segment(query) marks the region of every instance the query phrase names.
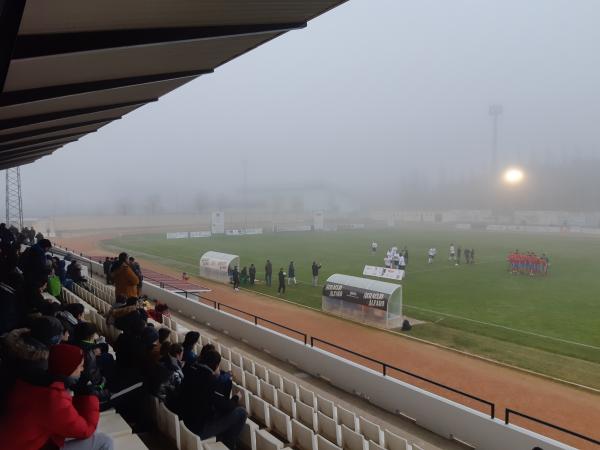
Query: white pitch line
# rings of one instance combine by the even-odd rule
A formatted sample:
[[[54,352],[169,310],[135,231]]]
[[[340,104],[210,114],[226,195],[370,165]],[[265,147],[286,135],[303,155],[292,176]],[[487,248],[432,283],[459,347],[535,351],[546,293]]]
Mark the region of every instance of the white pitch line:
[[[511,331],[534,336],[555,341],[590,348],[596,350],[600,350],[600,347],[569,340],[554,337],[532,332],[522,330],[506,326],[477,320],[432,310],[411,305],[404,304],[405,307],[442,315],[448,317],[467,321],[480,324],[499,328]]]

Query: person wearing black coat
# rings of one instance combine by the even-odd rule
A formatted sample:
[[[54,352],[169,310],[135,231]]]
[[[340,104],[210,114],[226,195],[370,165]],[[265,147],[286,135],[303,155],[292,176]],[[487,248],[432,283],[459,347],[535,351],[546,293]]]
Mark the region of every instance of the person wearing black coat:
[[[199,435],[201,439],[207,439],[214,436],[231,450],[237,449],[237,442],[247,418],[247,411],[238,404],[240,396],[236,391],[230,399],[219,392],[219,368],[221,357],[217,350],[206,351],[201,360],[184,368],[184,380],[181,386],[180,407],[178,412],[187,427],[193,432]]]
[[[249,274],[250,284],[253,285],[255,284],[256,274],[256,268],[253,263],[250,267],[249,270]]]
[[[37,243],[28,248],[21,256],[19,262],[19,266],[23,273],[26,286],[34,284],[35,281],[48,276],[50,272],[50,268],[47,261],[46,254],[52,247],[50,241],[46,239],[42,239]]]
[[[233,286],[234,290],[239,291],[240,279],[240,274],[237,266],[234,266],[234,268],[232,272],[232,278]]]
[[[282,267],[280,270],[278,274],[278,295],[285,294],[286,285],[285,287],[285,277],[286,275]]]

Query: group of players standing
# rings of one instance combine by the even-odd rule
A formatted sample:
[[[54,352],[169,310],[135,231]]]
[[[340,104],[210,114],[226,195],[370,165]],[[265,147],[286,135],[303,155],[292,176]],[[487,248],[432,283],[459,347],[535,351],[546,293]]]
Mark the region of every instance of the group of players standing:
[[[538,256],[533,252],[520,253],[518,249],[508,255],[507,260],[509,264],[509,271],[513,274],[527,274],[531,276],[542,275],[547,275],[549,263],[549,259],[545,253],[540,256]]]
[[[449,261],[453,263],[458,266],[461,262],[461,258],[464,254],[465,264],[475,264],[475,250],[472,248],[464,248],[464,251],[461,246],[456,247],[452,242],[449,249]]]

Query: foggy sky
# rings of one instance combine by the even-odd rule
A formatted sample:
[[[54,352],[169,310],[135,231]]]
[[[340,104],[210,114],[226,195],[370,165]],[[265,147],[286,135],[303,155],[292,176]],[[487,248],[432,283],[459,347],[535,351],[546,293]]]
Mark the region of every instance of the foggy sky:
[[[392,187],[401,179],[418,177],[431,180],[452,179],[479,172],[490,164],[491,126],[488,110],[490,103],[501,103],[505,110],[500,122],[500,150],[502,163],[526,163],[531,159],[558,158],[568,155],[596,155],[600,149],[600,26],[600,2],[594,0],[352,0],[311,22],[305,30],[291,32],[235,60],[90,135],[22,169],[25,216],[60,214],[84,211],[113,213],[117,200],[126,197],[142,202],[149,194],[159,194],[166,207],[183,207],[198,191],[210,196],[238,190],[242,184],[242,159],[248,159],[248,186],[311,185],[324,182],[354,190],[374,190]]]

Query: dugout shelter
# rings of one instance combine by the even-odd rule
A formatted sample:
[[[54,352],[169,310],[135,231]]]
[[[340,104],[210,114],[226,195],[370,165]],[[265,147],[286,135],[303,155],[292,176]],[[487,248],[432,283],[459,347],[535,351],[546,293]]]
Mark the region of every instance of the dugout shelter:
[[[401,328],[403,319],[402,312],[402,285],[341,274],[334,274],[326,280],[323,288],[322,301],[322,309],[326,312],[359,322],[387,329]]]
[[[212,280],[224,283],[229,283],[230,279],[230,273],[236,265],[240,270],[240,260],[239,256],[230,254],[213,251],[208,251],[201,256],[199,264],[199,276]]]

